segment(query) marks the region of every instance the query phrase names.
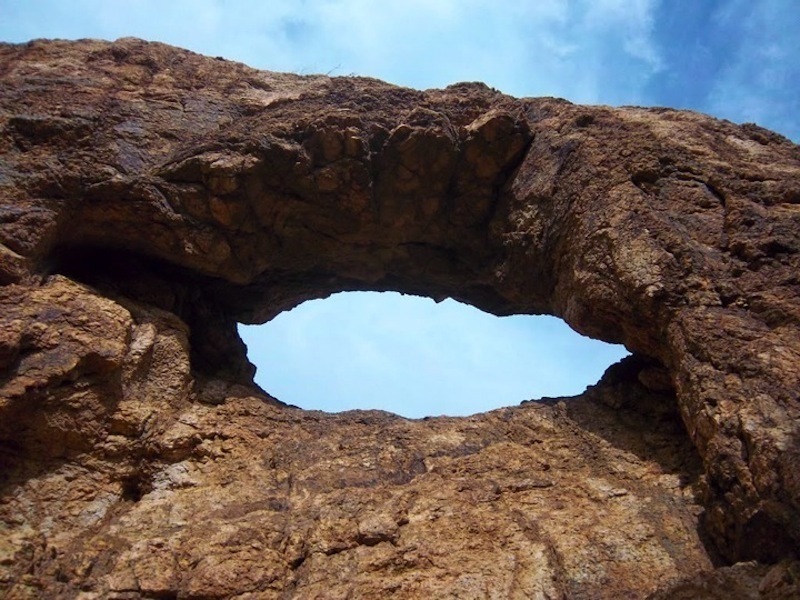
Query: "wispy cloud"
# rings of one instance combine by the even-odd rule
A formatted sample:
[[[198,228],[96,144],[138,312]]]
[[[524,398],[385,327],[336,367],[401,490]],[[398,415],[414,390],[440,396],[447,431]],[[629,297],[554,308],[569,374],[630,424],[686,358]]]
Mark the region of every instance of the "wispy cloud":
[[[346,73],[371,74],[397,83],[419,87],[440,87],[460,80],[480,80],[514,95],[557,95],[585,102],[612,102],[619,96],[636,96],[650,74],[658,68],[659,58],[651,39],[653,2],[649,0],[588,2],[556,0],[498,6],[496,2],[477,0],[465,2],[446,1],[433,3],[391,1],[377,4],[360,0],[336,0],[322,3],[305,21],[318,44],[332,50],[336,63]],[[611,96],[605,93],[609,77],[617,83]],[[632,66],[636,67],[639,78],[628,77]]]
[[[234,3],[217,0],[139,0],[135,2],[111,3],[100,0],[78,0],[65,8],[64,3],[5,0],[15,19],[15,32],[0,24],[0,35],[17,39],[40,36],[113,38],[131,35],[173,43],[212,55],[221,55],[265,69],[367,75],[418,88],[441,87],[457,81],[483,81],[508,93],[524,96],[559,95],[580,102],[615,102],[639,97],[639,91],[660,61],[651,39],[653,0],[549,0],[502,4],[487,0],[388,0],[378,3],[368,0],[272,1],[241,0]]]
[[[800,141],[800,96],[798,84],[800,80],[800,36],[796,27],[800,19],[800,5],[793,0],[732,0],[715,14],[717,30],[730,34],[737,43],[731,47],[729,59],[712,86],[708,99],[708,111],[737,121],[753,121],[764,126],[781,130],[796,141]]]

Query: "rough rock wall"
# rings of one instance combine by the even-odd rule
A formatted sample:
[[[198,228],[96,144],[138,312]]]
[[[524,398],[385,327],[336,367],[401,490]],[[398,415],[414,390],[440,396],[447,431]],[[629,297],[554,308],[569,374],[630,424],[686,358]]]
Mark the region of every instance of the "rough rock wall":
[[[117,42],[42,42],[0,47],[0,484],[0,583],[12,597],[152,598],[273,597],[634,598],[684,596],[792,597],[800,588],[797,555],[800,538],[800,280],[800,149],[772,132],[667,109],[583,107],[552,99],[513,99],[475,83],[418,93],[365,78],[292,77],[128,38]],[[261,322],[307,299],[356,289],[393,290],[464,301],[496,314],[547,313],[596,338],[623,343],[635,354],[580,398],[523,405],[465,419],[408,420],[372,412],[325,415],[284,406],[255,388],[235,322]],[[753,559],[763,562],[715,570],[714,566]]]

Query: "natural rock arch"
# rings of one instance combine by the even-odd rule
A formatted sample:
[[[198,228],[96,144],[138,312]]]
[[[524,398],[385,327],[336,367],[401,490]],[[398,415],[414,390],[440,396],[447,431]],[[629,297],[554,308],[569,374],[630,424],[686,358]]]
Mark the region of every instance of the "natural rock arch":
[[[402,89],[369,79],[292,76],[259,71],[156,44],[124,39],[117,42],[43,42],[0,47],[3,223],[0,279],[7,285],[4,301],[17,326],[5,353],[7,414],[34,419],[18,399],[80,373],[116,373],[118,348],[110,346],[59,367],[64,373],[43,383],[24,371],[26,356],[42,354],[47,344],[28,330],[33,316],[19,307],[37,305],[54,273],[88,285],[127,307],[146,305],[148,314],[175,315],[174,332],[188,324],[194,378],[248,384],[252,374],[234,327],[237,321],[262,322],[304,300],[344,290],[394,290],[440,298],[451,297],[496,314],[545,313],[561,317],[581,333],[620,344],[668,372],[682,419],[703,462],[705,525],[725,560],[757,558],[770,563],[792,555],[800,541],[800,452],[798,254],[800,247],[800,150],[782,137],[752,125],[738,126],[698,114],[661,109],[582,107],[557,99],[513,99],[477,83],[424,92]],[[138,348],[110,306],[106,331],[119,331],[119,343]],[[69,438],[58,453],[88,450],[87,441]],[[3,430],[3,435],[26,449],[26,434]]]
[[[527,400],[578,395],[599,381],[608,368],[629,355],[625,348],[584,337],[571,330],[561,319],[545,316],[519,315],[498,317],[450,299],[437,303],[428,298],[392,292],[341,292],[324,299],[311,300],[261,325],[238,325],[238,331],[247,348],[248,359],[256,366],[255,382],[277,398],[304,409],[334,412],[377,409],[414,419],[442,416],[468,416],[515,405]]]

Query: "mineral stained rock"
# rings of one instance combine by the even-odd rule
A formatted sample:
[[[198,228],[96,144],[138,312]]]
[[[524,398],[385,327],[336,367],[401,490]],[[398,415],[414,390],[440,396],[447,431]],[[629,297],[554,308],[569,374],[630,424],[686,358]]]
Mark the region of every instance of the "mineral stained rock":
[[[361,78],[302,77],[261,71],[154,43],[125,38],[114,43],[46,41],[0,46],[0,591],[7,598],[789,598],[800,598],[800,148],[773,132],[666,109],[584,107],[553,99],[514,99],[476,83],[420,92]],[[626,345],[632,354],[578,398],[542,400],[467,418],[405,419],[374,410],[329,415],[285,406],[256,387],[235,323],[263,322],[303,301],[343,290],[389,290],[464,301],[495,314],[544,313],[559,316],[581,333]]]

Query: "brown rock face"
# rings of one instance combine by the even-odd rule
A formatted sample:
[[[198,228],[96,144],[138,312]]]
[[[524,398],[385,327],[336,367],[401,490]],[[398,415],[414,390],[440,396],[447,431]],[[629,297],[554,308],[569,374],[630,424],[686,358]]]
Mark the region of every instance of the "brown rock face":
[[[85,41],[0,46],[0,589],[9,598],[759,598],[800,598],[800,148],[770,131],[665,109],[582,107],[554,99],[513,99],[475,83],[421,93],[366,79],[295,76],[258,71],[161,45],[127,39],[112,43]],[[343,290],[390,290],[465,301],[495,314],[550,313],[591,337],[624,344],[634,353],[579,398],[529,403],[468,418],[407,419],[370,411],[332,415],[289,408],[256,389],[235,322],[263,322],[299,302]]]

